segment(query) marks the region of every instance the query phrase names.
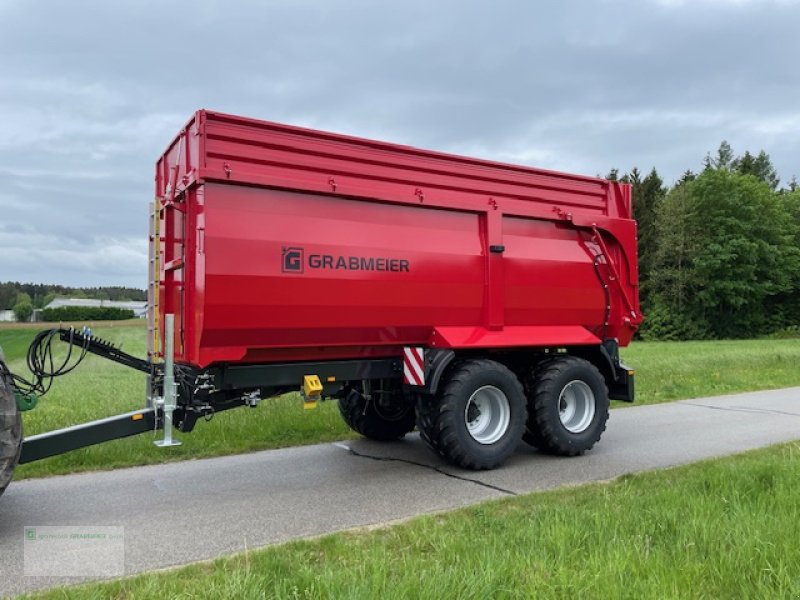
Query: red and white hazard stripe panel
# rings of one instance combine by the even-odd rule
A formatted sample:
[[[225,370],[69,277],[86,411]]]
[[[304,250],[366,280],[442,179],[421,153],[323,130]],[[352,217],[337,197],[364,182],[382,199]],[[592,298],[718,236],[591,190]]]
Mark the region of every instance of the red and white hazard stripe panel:
[[[420,386],[425,386],[424,347],[403,347],[403,359],[404,383],[409,385]]]

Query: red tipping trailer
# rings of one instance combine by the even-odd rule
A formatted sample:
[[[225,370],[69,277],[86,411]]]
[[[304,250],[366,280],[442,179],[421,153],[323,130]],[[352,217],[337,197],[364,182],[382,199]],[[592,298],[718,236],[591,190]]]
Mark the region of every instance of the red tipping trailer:
[[[347,415],[382,404],[367,388],[378,386],[393,414],[425,397],[435,397],[442,377],[450,378],[457,365],[484,361],[505,367],[523,385],[536,386],[529,372],[538,365],[567,360],[595,367],[614,396],[631,398],[629,375],[618,363],[617,346],[627,344],[640,321],[635,227],[628,184],[491,162],[200,110],[192,117],[157,163],[155,193],[159,205],[153,279],[152,357],[160,356],[164,314],[175,314],[175,361],[211,377],[214,390],[239,393],[244,387],[272,393],[284,389],[282,378],[272,378],[276,368],[303,365],[300,373],[319,376],[328,395],[361,396]],[[377,360],[405,358],[403,386],[389,386]],[[361,366],[361,377],[338,369],[343,362]],[[467,466],[486,466],[484,461],[450,459]],[[414,425],[410,415],[400,429]],[[364,434],[365,425],[349,423]]]
[[[199,110],[156,164],[156,196],[161,201],[162,265],[159,312],[176,314],[176,360],[202,368],[215,363],[250,363],[400,355],[404,346],[463,349],[597,345],[611,337],[626,345],[638,323],[636,238],[628,184],[483,161]]]
[[[346,424],[371,439],[397,439],[417,427],[423,440],[442,457],[465,468],[488,469],[502,464],[523,439],[544,452],[577,456],[594,446],[605,429],[610,398],[634,401],[633,373],[619,360],[619,347],[628,343],[640,322],[635,224],[631,214],[630,186],[618,182],[497,163],[198,110],[156,164],[154,212],[151,221],[148,359],[134,357],[85,331],[58,329],[38,333],[27,354],[33,380],[14,375],[0,359],[0,495],[17,465],[109,440],[164,429],[163,447],[173,445],[172,428],[190,432],[199,419],[237,406],[255,406],[262,398],[300,388],[308,407],[322,398],[336,398]],[[147,374],[149,394],[144,409],[23,439],[20,413],[33,408],[54,377],[70,372],[89,351]],[[72,346],[62,364],[52,359],[51,341],[55,336]]]

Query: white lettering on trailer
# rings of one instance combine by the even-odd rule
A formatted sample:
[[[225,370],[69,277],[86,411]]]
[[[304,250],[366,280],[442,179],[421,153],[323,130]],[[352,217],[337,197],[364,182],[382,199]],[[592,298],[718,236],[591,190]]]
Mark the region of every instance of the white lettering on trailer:
[[[403,352],[403,361],[404,383],[409,385],[420,386],[425,386],[424,355],[424,348],[420,347],[404,347]]]

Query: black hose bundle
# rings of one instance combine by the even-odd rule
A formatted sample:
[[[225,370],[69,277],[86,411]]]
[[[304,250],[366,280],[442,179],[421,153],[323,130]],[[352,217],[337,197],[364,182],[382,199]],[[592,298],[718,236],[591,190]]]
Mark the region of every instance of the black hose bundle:
[[[82,362],[86,355],[91,335],[86,329],[80,337],[82,341],[79,346],[74,338],[76,334],[75,330],[50,329],[42,331],[37,334],[29,347],[27,355],[27,365],[33,376],[30,381],[21,376],[11,373],[7,366],[0,361],[0,369],[10,374],[18,391],[25,395],[35,394],[40,396],[48,393],[54,378],[71,372]],[[69,334],[67,355],[57,366],[53,356],[52,342],[54,338],[59,338],[62,332]],[[77,345],[81,351],[73,358],[73,352]]]

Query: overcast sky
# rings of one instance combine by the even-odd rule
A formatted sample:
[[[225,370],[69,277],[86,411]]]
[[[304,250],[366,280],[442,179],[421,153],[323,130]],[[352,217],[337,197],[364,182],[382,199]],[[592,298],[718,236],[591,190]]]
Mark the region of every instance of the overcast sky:
[[[146,286],[147,208],[153,193],[153,164],[162,150],[195,109],[204,108],[487,158],[591,175],[655,166],[669,184],[687,168],[699,169],[704,156],[726,138],[737,152],[767,150],[784,182],[800,172],[800,2],[759,0],[607,0],[603,1],[401,0],[156,1],[0,0],[0,280],[87,285]]]

